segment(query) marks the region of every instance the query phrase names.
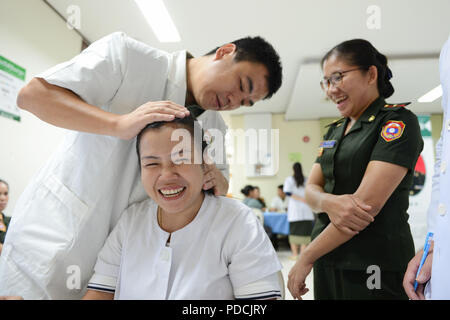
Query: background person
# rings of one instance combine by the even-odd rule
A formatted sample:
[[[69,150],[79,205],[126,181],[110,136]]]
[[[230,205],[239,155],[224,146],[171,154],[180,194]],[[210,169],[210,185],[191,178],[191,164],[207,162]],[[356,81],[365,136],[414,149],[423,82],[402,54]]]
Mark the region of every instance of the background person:
[[[243,201],[244,204],[251,208],[258,209],[262,211],[263,207],[261,203],[258,199],[258,195],[257,191],[255,187],[251,185],[246,185],[242,190],[241,188],[241,192],[245,197]]]
[[[7,182],[5,181],[0,179],[0,254],[1,254],[4,242],[8,228],[11,218],[4,215],[4,213],[3,213],[7,206],[9,199],[9,186]]]
[[[271,205],[269,209],[269,211],[276,212],[287,212],[288,205],[289,201],[289,199],[286,195],[283,190],[283,185],[279,185],[277,188],[277,196],[272,199]]]
[[[260,188],[258,186],[254,186],[255,190],[255,198],[261,203],[262,207],[262,211],[265,211],[267,206],[266,205],[264,198],[261,197],[261,195]]]
[[[395,91],[390,81],[392,74],[387,65],[387,59],[366,40],[356,39],[341,43],[329,51],[322,60],[323,78],[321,84],[328,97],[335,103],[343,118],[331,124],[321,144],[316,162],[313,166],[306,188],[306,199],[315,212],[320,212],[312,233],[312,241],[289,273],[288,287],[294,298],[300,298],[307,290],[304,281],[314,265],[314,299],[407,299],[401,283],[408,262],[414,255],[414,245],[408,221],[409,192],[413,179],[415,164],[423,148],[423,142],[417,117],[403,105],[387,104],[384,99],[390,97]],[[379,288],[371,289],[367,284],[369,267],[375,265],[381,271]]]
[[[305,190],[304,186],[305,180],[302,170],[302,165],[297,161],[293,166],[294,175],[287,177],[283,185],[283,190],[289,198],[289,203],[287,212],[289,224],[289,241],[292,254],[290,258],[292,260],[297,260],[299,253],[302,253],[311,240],[311,234],[313,226],[314,215],[305,200]]]

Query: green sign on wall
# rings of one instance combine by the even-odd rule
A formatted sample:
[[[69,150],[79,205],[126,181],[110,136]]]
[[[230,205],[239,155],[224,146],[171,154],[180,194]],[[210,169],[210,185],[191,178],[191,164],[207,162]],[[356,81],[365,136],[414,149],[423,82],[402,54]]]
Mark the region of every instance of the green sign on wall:
[[[26,70],[20,66],[0,55],[0,115],[20,122],[20,113],[19,109],[16,104],[17,94],[18,96],[19,91],[23,86],[25,82]]]

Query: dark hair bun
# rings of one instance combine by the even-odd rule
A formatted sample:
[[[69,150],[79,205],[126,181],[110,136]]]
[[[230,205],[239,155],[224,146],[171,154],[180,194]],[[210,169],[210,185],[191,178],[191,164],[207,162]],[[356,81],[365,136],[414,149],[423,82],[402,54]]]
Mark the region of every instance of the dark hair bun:
[[[248,196],[250,193],[254,188],[253,186],[249,185],[245,186],[242,190],[241,188],[241,193],[242,193],[246,196]]]

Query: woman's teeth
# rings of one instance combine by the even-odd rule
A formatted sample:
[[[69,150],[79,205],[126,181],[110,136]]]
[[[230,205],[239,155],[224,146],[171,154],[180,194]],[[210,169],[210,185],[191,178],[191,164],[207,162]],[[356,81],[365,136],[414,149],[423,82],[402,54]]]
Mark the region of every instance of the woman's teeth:
[[[335,100],[337,104],[339,104],[348,98],[346,97],[343,97],[339,98]]]
[[[172,197],[176,196],[180,193],[186,188],[184,187],[180,187],[182,188],[172,189],[166,189],[164,190],[160,189],[160,192],[164,195],[162,196],[168,197]]]

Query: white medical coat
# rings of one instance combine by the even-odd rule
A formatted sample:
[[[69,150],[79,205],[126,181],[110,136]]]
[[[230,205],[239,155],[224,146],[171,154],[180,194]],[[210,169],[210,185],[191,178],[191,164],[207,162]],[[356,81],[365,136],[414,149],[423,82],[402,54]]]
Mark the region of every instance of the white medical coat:
[[[240,287],[272,275],[276,279],[268,287],[260,288],[260,292],[280,291],[276,273],[282,268],[271,242],[250,208],[236,200],[206,195],[197,215],[188,225],[172,233],[170,237],[170,246],[165,245],[170,234],[161,229],[157,221],[157,205],[154,201],[148,200],[134,204],[125,211],[100,252],[95,268],[95,273],[89,283],[89,288],[96,290],[115,291],[115,299],[174,299],[178,300],[189,299],[234,299]]]
[[[289,197],[288,209],[287,211],[288,221],[290,222],[310,220],[314,220],[314,214],[310,208],[307,204]],[[291,175],[285,179],[283,186],[283,191],[291,193],[291,194],[300,196],[304,198],[305,196],[305,190],[304,186],[297,186],[295,179]]]
[[[33,178],[17,202],[0,261],[0,295],[19,295],[27,299],[78,299],[82,296],[93,269],[99,251],[124,210],[129,204],[148,198],[141,184],[134,139],[126,141],[114,137],[69,131],[64,141],[48,162]],[[185,104],[186,88],[186,51],[170,54],[134,40],[121,33],[114,33],[97,41],[73,59],[52,68],[38,76],[51,83],[71,90],[88,103],[117,114],[127,114],[148,101],[169,100],[181,105]],[[203,119],[204,130],[209,124],[225,132],[226,127],[222,118],[215,111],[205,111],[199,119]],[[228,169],[226,165],[218,166],[228,178]]]
[[[436,146],[436,155],[435,172],[433,178],[433,189],[431,202],[428,213],[428,232],[434,232],[434,247],[433,254],[432,275],[430,285],[427,289],[427,298],[436,299],[450,299],[450,196],[450,166],[450,114],[449,110],[450,106],[450,37],[441,51],[440,60],[440,77],[443,93],[442,97],[443,117],[443,126],[440,139]]]

